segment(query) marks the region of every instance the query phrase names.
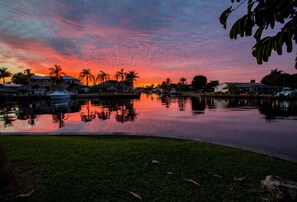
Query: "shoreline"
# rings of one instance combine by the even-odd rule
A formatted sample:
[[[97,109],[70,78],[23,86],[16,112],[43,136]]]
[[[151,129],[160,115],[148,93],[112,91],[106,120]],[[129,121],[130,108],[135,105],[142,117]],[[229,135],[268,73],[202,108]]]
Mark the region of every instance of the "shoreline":
[[[198,97],[209,97],[218,98],[235,99],[263,99],[280,100],[297,100],[297,98],[296,96],[284,97],[286,96],[281,96],[265,95],[259,95],[237,94],[221,94],[205,93],[187,92],[181,92],[181,96]]]
[[[141,93],[123,93],[119,92],[113,93],[103,92],[105,93],[88,93],[72,95],[71,96],[72,99],[87,98],[133,98],[140,98]],[[44,95],[39,96],[27,95],[12,95],[6,96],[0,95],[0,98],[6,100],[51,100],[50,96]]]
[[[184,141],[197,142],[229,148],[236,149],[243,151],[265,156],[281,160],[290,162],[297,163],[297,159],[284,155],[267,152],[259,150],[255,148],[250,148],[233,144],[224,143],[216,141],[207,141],[200,139],[190,139],[174,137],[170,137],[166,136],[149,134],[142,134],[123,132],[112,132],[108,133],[104,132],[100,133],[101,132],[90,132],[86,133],[80,132],[74,133],[76,132],[66,132],[62,133],[50,132],[0,132],[0,138],[5,136],[36,137],[82,137],[101,138],[105,139],[106,138],[121,138],[144,139],[157,139],[166,140],[171,141],[169,140]]]
[[[136,195],[145,201],[190,201],[197,199],[204,201],[244,201],[248,199],[253,202],[267,196],[261,186],[261,181],[269,175],[275,175],[291,181],[297,181],[296,171],[297,163],[278,159],[237,149],[199,142],[156,138],[113,137],[101,138],[84,137],[50,136],[45,137],[35,136],[22,137],[6,136],[1,139],[15,177],[14,185],[2,191],[0,195],[0,201],[12,201],[21,193],[32,190],[26,199],[34,201],[78,201],[82,200],[89,201],[132,201]]]

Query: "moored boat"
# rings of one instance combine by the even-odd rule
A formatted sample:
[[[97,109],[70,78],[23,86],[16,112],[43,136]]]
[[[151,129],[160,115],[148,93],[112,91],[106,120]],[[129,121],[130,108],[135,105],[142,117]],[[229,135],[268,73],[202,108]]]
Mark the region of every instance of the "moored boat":
[[[52,97],[50,98],[55,100],[60,99],[66,99],[70,98],[70,93],[69,95],[68,91],[64,90],[55,90],[57,91],[53,91],[52,93],[49,93],[49,96]]]

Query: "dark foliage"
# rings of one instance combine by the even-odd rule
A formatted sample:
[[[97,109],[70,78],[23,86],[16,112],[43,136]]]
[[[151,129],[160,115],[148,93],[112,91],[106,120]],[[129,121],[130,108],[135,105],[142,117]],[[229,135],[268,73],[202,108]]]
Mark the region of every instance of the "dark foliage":
[[[257,59],[258,65],[268,61],[272,51],[276,51],[278,55],[282,55],[282,48],[285,44],[287,48],[287,52],[292,52],[293,48],[293,43],[297,44],[297,0],[271,0],[267,1],[259,0],[236,0],[240,4],[234,8],[231,6],[222,13],[220,17],[220,22],[225,29],[227,26],[227,17],[241,5],[246,4],[247,12],[233,24],[229,35],[231,39],[237,39],[237,36],[244,37],[248,37],[253,35],[256,41],[252,51],[253,56]],[[281,30],[272,36],[262,33],[266,30],[274,29],[276,24],[281,24]],[[297,69],[297,58],[296,56],[295,67]],[[235,0],[230,0],[234,4]]]

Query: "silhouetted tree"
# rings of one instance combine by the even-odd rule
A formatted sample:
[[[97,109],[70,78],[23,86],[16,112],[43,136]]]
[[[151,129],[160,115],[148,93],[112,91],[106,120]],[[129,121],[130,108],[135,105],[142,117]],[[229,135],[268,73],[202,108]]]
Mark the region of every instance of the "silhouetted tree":
[[[108,79],[110,78],[109,74],[105,73],[107,72],[101,71],[100,72],[97,76],[96,81],[100,80],[98,81],[103,82],[110,80]]]
[[[271,70],[270,74],[267,75],[262,78],[261,83],[268,85],[284,86],[291,87],[297,87],[297,74],[295,74],[291,75],[280,70],[276,69],[272,70]]]
[[[9,71],[8,70],[7,68],[3,67],[1,68],[0,69],[0,80],[1,78],[4,85],[5,83],[5,78],[7,77],[11,77],[12,75],[13,74]]]
[[[115,78],[118,82],[118,80],[120,77],[122,82],[123,82],[125,78],[126,74],[126,72],[124,72],[124,69],[120,69],[122,70],[116,72],[114,78],[115,76]]]
[[[133,89],[134,85],[134,81],[138,80],[136,79],[139,78],[138,73],[137,74],[135,70],[131,70],[133,71],[129,71],[126,75],[126,80],[130,85]]]
[[[192,86],[193,90],[202,90],[205,86],[207,83],[207,79],[206,77],[202,75],[197,75],[199,76],[195,76],[192,81]]]
[[[204,91],[208,92],[212,92],[215,90],[212,88],[218,85],[219,85],[219,81],[215,80],[213,81],[209,81],[211,82],[207,83],[204,89]]]
[[[12,82],[16,84],[20,84],[27,85],[28,83],[28,82],[27,78],[25,74],[21,72],[19,72],[15,74],[14,73],[11,79]]]
[[[282,47],[285,43],[287,47],[287,52],[291,52],[293,48],[293,42],[297,43],[297,11],[297,0],[271,0],[267,1],[261,0],[237,0],[235,1],[241,3],[233,9],[232,6],[223,12],[220,17],[220,21],[225,29],[227,24],[227,19],[229,15],[240,7],[244,2],[247,7],[247,12],[233,24],[229,35],[231,39],[236,39],[238,35],[241,37],[247,37],[252,36],[253,32],[253,28],[257,28],[256,29],[254,36],[256,40],[252,53],[254,57],[256,57],[258,64],[261,64],[268,61],[271,54],[272,50],[276,51],[278,55],[282,55]],[[273,36],[267,36],[267,33],[263,33],[264,30],[274,29],[276,24],[281,24],[281,28],[279,32]],[[295,67],[297,69],[297,58],[296,56]],[[233,4],[235,0],[231,0]]]
[[[63,82],[63,76],[67,76],[66,75],[62,70],[62,69],[59,65],[55,65],[54,68],[49,68],[50,74],[49,72],[51,79],[52,77],[52,79],[56,84],[58,87],[59,88],[60,88],[60,84],[62,80]]]
[[[79,75],[79,80],[87,79],[86,80],[87,87],[89,85],[89,81],[91,81],[95,82],[95,77],[90,73],[90,69],[83,69],[81,73]]]

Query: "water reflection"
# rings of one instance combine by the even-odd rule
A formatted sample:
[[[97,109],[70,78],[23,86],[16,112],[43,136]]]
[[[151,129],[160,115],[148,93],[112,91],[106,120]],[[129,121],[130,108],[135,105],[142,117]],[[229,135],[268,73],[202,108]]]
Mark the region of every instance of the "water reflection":
[[[201,97],[193,97],[191,98],[192,110],[192,114],[195,115],[204,114],[204,112],[206,108],[206,99]]]
[[[297,101],[292,100],[288,101],[262,99],[220,99],[201,97],[179,97],[161,96],[154,94],[142,95],[140,99],[74,99],[51,102],[50,100],[29,101],[27,100],[22,102],[8,101],[0,103],[0,128],[1,132],[27,132],[86,133],[90,132],[101,133],[106,133],[119,132],[155,135],[187,139],[193,139],[230,144],[247,148],[254,148],[264,151],[274,152],[283,155],[291,156],[297,160],[297,138],[295,129],[297,118]]]
[[[33,127],[35,126],[39,115],[48,114],[52,114],[52,120],[54,123],[58,123],[58,128],[61,128],[65,126],[65,122],[68,120],[69,114],[79,112],[80,120],[83,122],[89,122],[95,119],[98,119],[104,121],[110,120],[113,116],[116,121],[123,124],[127,122],[134,122],[139,114],[134,104],[135,100],[131,99],[123,99],[115,100],[111,99],[107,100],[87,100],[81,99],[79,100],[73,100],[51,101],[42,100],[29,102],[5,102],[0,105],[0,120],[3,124],[1,125],[5,128],[13,126],[16,120],[27,121],[27,124]],[[192,115],[203,115],[207,109],[210,111],[214,111],[221,109],[227,109],[232,111],[241,110],[247,110],[256,109],[266,120],[270,121],[289,118],[295,120],[297,115],[297,101],[293,101],[271,100],[267,99],[262,100],[258,99],[221,99],[198,97],[178,97],[174,98],[169,96],[147,95],[144,97],[150,103],[152,108],[159,102],[163,107],[168,108],[173,107],[178,109],[181,113],[186,111],[186,105],[190,103]]]

